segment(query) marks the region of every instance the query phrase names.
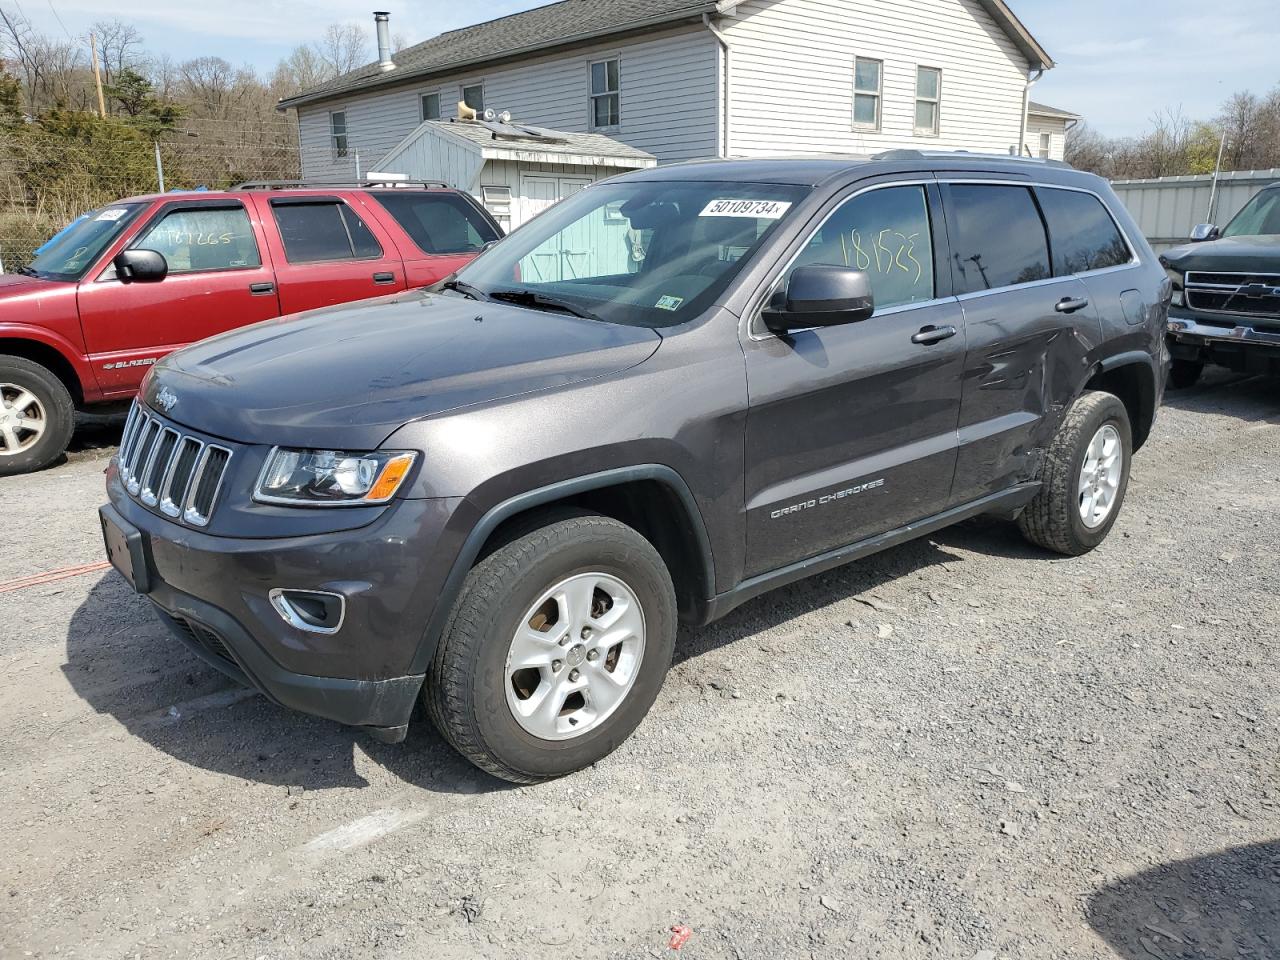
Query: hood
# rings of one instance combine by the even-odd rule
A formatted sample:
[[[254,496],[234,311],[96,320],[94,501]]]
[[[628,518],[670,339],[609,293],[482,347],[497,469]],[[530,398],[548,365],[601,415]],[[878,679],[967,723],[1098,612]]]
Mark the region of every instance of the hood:
[[[0,298],[21,294],[38,285],[45,286],[47,282],[35,277],[31,277],[19,274],[0,273]]]
[[[640,363],[653,354],[662,340],[655,331],[559,314],[418,291],[269,321],[216,337],[174,353],[153,368],[146,390],[148,403],[156,410],[155,395],[165,388],[170,394],[167,416],[194,429],[239,442],[357,450],[374,449],[405,422],[454,409],[610,375]]]
[[[1253,273],[1280,273],[1280,236],[1275,235],[1232,237],[1180,246],[1166,251],[1161,257],[1162,263],[1181,272],[1194,271],[1242,272]]]

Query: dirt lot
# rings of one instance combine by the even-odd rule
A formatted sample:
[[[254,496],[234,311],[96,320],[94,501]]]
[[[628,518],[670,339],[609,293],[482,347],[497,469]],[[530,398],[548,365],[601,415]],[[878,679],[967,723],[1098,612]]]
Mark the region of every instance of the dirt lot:
[[[401,746],[382,746],[332,724],[291,714],[237,688],[177,647],[114,573],[102,571],[0,594],[0,810],[0,956],[157,957],[672,958],[670,927],[687,924],[693,934],[678,955],[691,958],[1274,958],[1280,956],[1280,604],[1280,384],[1219,375],[1194,392],[1173,397],[1136,466],[1124,514],[1108,543],[1087,559],[1053,559],[1025,546],[1009,524],[982,520],[760,599],[710,629],[684,632],[664,694],[635,739],[595,769],[553,784],[515,790],[479,774],[451,753],[424,721]],[[38,476],[0,481],[7,550],[0,557],[0,581],[102,559],[96,518],[111,426],[85,433],[70,462]]]

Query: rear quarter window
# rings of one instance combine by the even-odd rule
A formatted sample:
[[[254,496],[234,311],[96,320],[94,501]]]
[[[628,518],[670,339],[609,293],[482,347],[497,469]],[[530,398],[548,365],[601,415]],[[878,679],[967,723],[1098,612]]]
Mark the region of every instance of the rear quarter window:
[[[423,253],[429,255],[476,254],[488,243],[499,238],[498,233],[483,215],[463,197],[453,194],[405,190],[405,191],[376,193],[372,196],[396,221]]]
[[[1129,263],[1132,258],[1131,251],[1108,211],[1096,196],[1085,192],[1039,187],[1037,193],[1048,226],[1053,258],[1054,274],[1060,276],[1103,269]]]

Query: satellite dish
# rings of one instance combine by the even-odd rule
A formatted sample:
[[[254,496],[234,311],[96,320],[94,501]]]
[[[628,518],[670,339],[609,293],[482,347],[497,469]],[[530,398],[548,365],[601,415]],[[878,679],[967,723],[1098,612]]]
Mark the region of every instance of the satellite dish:
[[[512,120],[512,115],[510,111],[504,110],[499,115],[498,119],[504,124],[510,124]]]
[[[492,109],[485,109],[483,116],[484,120],[488,122],[492,122],[497,119],[496,112]]]

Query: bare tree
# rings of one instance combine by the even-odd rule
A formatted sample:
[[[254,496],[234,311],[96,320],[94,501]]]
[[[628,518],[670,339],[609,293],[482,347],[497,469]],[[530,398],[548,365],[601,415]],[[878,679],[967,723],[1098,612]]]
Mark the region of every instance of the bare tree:
[[[96,39],[104,83],[109,83],[126,69],[138,69],[142,64],[143,37],[134,26],[119,19],[95,21],[90,29]]]
[[[363,28],[353,23],[331,24],[326,30],[321,40],[314,45],[315,51],[328,67],[332,76],[339,76],[348,73],[369,62],[369,35]]]

